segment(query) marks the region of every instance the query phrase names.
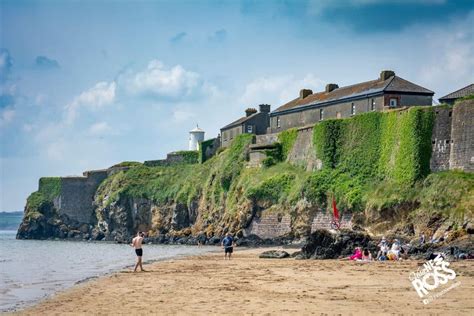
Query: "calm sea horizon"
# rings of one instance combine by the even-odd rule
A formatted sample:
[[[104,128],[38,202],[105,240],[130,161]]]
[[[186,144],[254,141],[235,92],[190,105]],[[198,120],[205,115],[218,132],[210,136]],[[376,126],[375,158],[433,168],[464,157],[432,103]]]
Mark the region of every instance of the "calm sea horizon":
[[[16,231],[8,230],[0,230],[0,312],[9,311],[26,307],[35,303],[57,292],[70,287],[81,281],[123,269],[133,265],[136,259],[134,251],[129,245],[101,242],[42,240],[15,240]],[[144,245],[144,263],[206,253],[216,250],[216,247],[208,246],[203,247],[176,245]]]

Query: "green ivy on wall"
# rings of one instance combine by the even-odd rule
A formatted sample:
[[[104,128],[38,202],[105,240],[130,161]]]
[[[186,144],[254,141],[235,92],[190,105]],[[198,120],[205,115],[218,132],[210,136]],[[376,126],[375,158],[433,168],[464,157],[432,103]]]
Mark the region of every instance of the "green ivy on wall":
[[[212,139],[206,140],[199,143],[199,163],[202,163],[206,161],[207,159],[206,155],[206,151],[208,148],[213,146],[214,142],[217,139],[213,138]]]
[[[290,128],[292,129],[285,130],[278,134],[278,141],[281,145],[281,154],[282,152],[281,160],[284,161],[286,160],[293,147],[297,137],[298,133],[296,128]]]
[[[175,154],[182,157],[183,158],[183,162],[189,164],[195,164],[199,162],[199,152],[197,151],[186,151],[182,150],[184,151],[178,151],[173,154]]]
[[[322,161],[324,169],[334,170],[325,176],[330,177],[327,181],[330,190],[345,207],[353,209],[359,209],[363,207],[368,184],[375,181],[386,180],[409,186],[426,176],[430,172],[431,139],[434,117],[433,109],[429,107],[412,107],[406,110],[387,112],[373,112],[361,114],[348,119],[334,120],[327,120],[315,125],[313,133],[313,141],[317,157]]]

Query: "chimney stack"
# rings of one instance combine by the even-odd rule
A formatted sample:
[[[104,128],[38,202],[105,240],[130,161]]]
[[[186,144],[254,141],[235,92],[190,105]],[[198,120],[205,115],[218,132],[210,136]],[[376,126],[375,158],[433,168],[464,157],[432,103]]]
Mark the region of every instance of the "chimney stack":
[[[329,93],[330,92],[334,90],[339,88],[339,86],[338,85],[333,83],[330,83],[326,85],[325,92]]]
[[[308,89],[301,89],[300,92],[300,99],[304,99],[305,98],[313,93],[312,90]]]
[[[253,114],[258,112],[257,111],[255,108],[248,108],[245,110],[246,116],[247,117],[248,117]]]
[[[260,104],[259,107],[259,111],[262,113],[269,113],[270,111],[271,106],[268,104]]]
[[[388,79],[393,76],[395,76],[395,72],[391,70],[383,70],[382,72],[381,70],[380,76],[380,80],[384,81]]]

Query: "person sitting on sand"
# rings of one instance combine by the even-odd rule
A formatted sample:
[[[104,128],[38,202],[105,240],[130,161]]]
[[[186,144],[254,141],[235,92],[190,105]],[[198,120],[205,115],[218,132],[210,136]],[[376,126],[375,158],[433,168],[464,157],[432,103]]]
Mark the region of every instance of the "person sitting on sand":
[[[362,257],[361,260],[364,261],[371,261],[373,260],[372,255],[368,249],[366,248],[365,248],[362,253]]]
[[[378,246],[379,248],[379,250],[377,254],[377,260],[386,260],[386,258],[389,248],[386,240],[385,237],[382,237],[382,239]]]
[[[398,240],[399,239],[395,239],[390,250],[388,252],[387,256],[389,260],[398,260],[400,256],[400,252],[401,248],[400,243]]]
[[[361,260],[362,258],[362,252],[361,247],[356,247],[353,255],[349,257],[349,260]]]
[[[138,232],[136,237],[134,237],[132,241],[131,246],[135,248],[135,252],[137,256],[137,263],[136,263],[134,268],[134,272],[136,272],[138,267],[140,267],[141,271],[145,271],[143,268],[142,264],[142,260],[143,252],[142,245],[144,237],[144,233],[140,232]]]
[[[233,248],[235,245],[234,240],[231,234],[229,233],[227,233],[226,237],[223,239],[221,244],[222,248],[224,248],[225,255],[224,259],[226,260],[228,257],[229,261],[233,252]]]

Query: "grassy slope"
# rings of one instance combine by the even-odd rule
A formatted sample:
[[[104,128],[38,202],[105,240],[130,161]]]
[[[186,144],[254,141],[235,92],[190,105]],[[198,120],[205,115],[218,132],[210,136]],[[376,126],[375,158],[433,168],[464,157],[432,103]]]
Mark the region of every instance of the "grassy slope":
[[[357,211],[369,208],[379,210],[407,203],[420,206],[419,210],[433,212],[472,216],[474,175],[460,172],[446,172],[432,174],[426,177],[429,164],[428,145],[431,137],[432,109],[421,107],[402,112],[380,113],[370,113],[345,120],[326,121],[315,128],[314,141],[318,152],[326,167],[322,171],[308,172],[283,161],[266,168],[246,168],[247,151],[252,137],[245,134],[237,137],[232,146],[203,164],[168,167],[152,167],[138,166],[107,179],[98,190],[97,202],[107,205],[121,196],[148,198],[158,204],[180,203],[189,205],[194,201],[200,201],[199,228],[211,231],[223,226],[239,229],[250,212],[252,202],[285,213],[291,212],[292,206],[304,198],[317,208],[324,209],[334,193],[340,210]],[[291,131],[282,138],[286,153],[290,150],[295,137]]]
[[[240,229],[251,211],[252,203],[289,213],[297,202],[304,199],[317,208],[324,209],[334,194],[342,211],[361,211],[368,208],[378,210],[409,202],[419,206],[419,211],[444,212],[458,218],[462,216],[472,216],[474,189],[474,175],[460,172],[442,172],[428,175],[433,114],[431,108],[419,107],[407,111],[384,113],[376,112],[359,115],[350,119],[324,121],[314,128],[314,142],[317,156],[324,162],[324,170],[309,172],[291,165],[283,159],[266,168],[246,168],[248,146],[252,140],[252,135],[241,135],[235,139],[231,146],[202,164],[155,167],[148,167],[141,164],[130,164],[130,169],[115,174],[103,181],[96,194],[96,203],[103,208],[123,197],[146,198],[159,205],[199,203],[199,216],[194,230],[205,230],[209,232],[219,232],[225,226],[235,231]],[[28,200],[27,208],[33,216],[44,203],[51,202],[58,191],[60,183],[50,178]],[[291,130],[279,137],[285,157],[290,150],[296,138],[296,131]]]

